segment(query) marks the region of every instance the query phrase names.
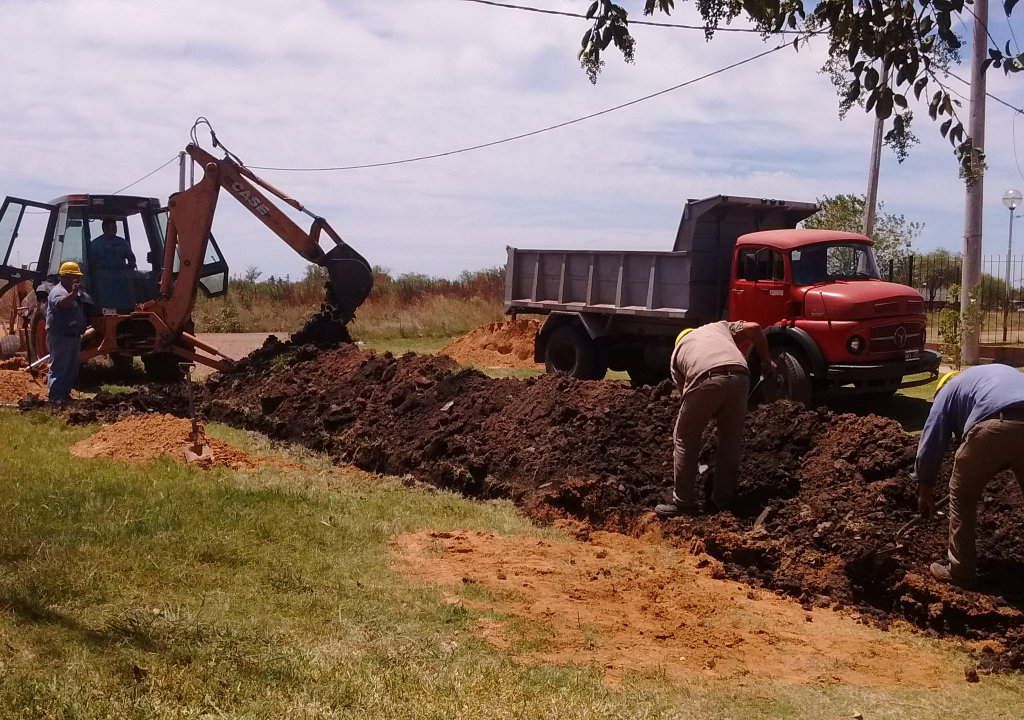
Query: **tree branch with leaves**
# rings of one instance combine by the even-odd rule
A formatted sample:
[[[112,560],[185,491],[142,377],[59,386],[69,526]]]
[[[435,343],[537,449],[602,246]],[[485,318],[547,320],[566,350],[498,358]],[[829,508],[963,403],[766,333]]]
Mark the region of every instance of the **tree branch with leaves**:
[[[972,0],[820,0],[808,14],[801,0],[694,0],[704,23],[705,39],[711,41],[719,28],[741,17],[752,23],[763,37],[791,37],[795,49],[815,36],[827,37],[829,58],[846,83],[840,108],[859,104],[882,120],[892,119],[893,127],[887,139],[898,153],[907,149],[909,94],[917,100],[927,99],[929,117],[939,123],[939,132],[951,143],[966,182],[974,181],[984,167],[983,150],[975,147],[958,116],[959,103],[943,82],[950,58],[955,58],[963,43],[953,30],[955,20],[971,14]],[[593,0],[585,16],[593,22],[582,38],[579,59],[592,82],[596,82],[604,63],[603,53],[614,44],[627,63],[633,61],[636,43],[629,31],[627,10],[609,0]],[[1005,48],[989,47],[985,67],[999,68],[1008,74],[1024,70],[1024,53],[1012,54],[1008,42]],[[645,0],[644,16],[674,11],[675,0]],[[1011,14],[1018,0],[1003,0],[1007,17]]]

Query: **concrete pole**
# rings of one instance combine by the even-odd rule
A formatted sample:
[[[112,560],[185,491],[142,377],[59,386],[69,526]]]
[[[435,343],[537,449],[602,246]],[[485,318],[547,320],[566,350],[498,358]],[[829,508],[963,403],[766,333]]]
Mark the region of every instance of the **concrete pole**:
[[[864,235],[870,238],[872,237],[875,224],[881,148],[884,125],[884,120],[876,115],[874,124],[873,141],[871,156],[862,230]]]
[[[179,151],[179,192],[184,191],[185,189],[186,163],[187,154],[183,151]]]
[[[965,225],[962,273],[961,318],[963,331],[961,343],[961,358],[964,365],[977,365],[979,361],[979,334],[976,328],[968,328],[964,320],[969,316],[967,312],[971,302],[971,291],[980,284],[982,237],[983,196],[983,171],[979,170],[976,179],[967,185],[965,208]],[[968,133],[972,139],[974,148],[980,151],[985,148],[985,107],[986,81],[982,66],[987,56],[988,40],[987,30],[988,14],[988,0],[976,0],[974,4],[974,14],[971,79],[970,115]]]
[[[862,229],[863,234],[871,239],[875,226],[881,149],[884,126],[884,120],[876,114],[874,123],[872,147]],[[889,75],[888,66],[883,70],[883,82],[887,84]]]

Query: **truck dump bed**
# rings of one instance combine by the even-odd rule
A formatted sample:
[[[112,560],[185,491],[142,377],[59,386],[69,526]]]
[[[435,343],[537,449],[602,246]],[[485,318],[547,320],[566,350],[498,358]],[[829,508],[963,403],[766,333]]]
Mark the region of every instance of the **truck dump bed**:
[[[688,200],[683,212],[673,250],[665,252],[648,251],[539,250],[507,248],[505,311],[520,309],[531,312],[584,312],[704,321],[721,317],[726,310],[732,250],[738,237],[754,231],[791,228],[818,210],[816,204],[719,195],[701,200]]]
[[[690,254],[685,252],[601,251],[527,250],[508,247],[505,311],[515,308],[542,312],[559,311],[591,311],[617,314],[686,319],[692,316],[684,302],[690,297]]]

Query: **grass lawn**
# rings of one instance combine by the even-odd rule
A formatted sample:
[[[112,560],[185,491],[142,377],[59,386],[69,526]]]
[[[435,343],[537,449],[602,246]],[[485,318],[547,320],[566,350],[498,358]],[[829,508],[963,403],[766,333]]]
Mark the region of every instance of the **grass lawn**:
[[[942,688],[862,688],[830,685],[796,686],[766,681],[740,688],[699,677],[683,688],[656,674],[631,677],[615,692],[603,685],[599,667],[553,667],[518,662],[479,639],[473,627],[480,613],[445,601],[437,588],[407,579],[388,564],[388,541],[409,529],[472,529],[553,537],[554,532],[530,526],[507,502],[472,503],[449,494],[404,487],[400,481],[338,469],[309,454],[295,455],[307,470],[204,471],[163,460],[143,465],[71,458],[67,447],[96,428],[68,426],[46,414],[0,410],[7,441],[0,462],[5,471],[0,493],[0,718],[741,718],[876,717],[1019,717],[1021,678],[985,677],[980,685],[957,684]],[[209,433],[250,449],[258,441],[243,433],[212,425]],[[461,591],[467,599],[485,591],[468,585]],[[949,663],[964,663],[963,656],[949,652]],[[538,641],[528,626],[523,637]]]

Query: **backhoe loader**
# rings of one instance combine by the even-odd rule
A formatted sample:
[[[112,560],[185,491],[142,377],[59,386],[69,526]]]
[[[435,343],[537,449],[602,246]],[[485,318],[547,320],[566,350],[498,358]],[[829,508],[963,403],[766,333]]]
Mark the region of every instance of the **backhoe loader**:
[[[151,379],[171,382],[182,377],[179,362],[188,361],[223,370],[232,360],[193,335],[192,310],[200,287],[208,297],[227,292],[228,267],[210,231],[221,190],[232,196],[305,259],[327,270],[325,307],[338,323],[348,323],[372,288],[372,271],[367,261],[344,241],[325,220],[260,178],[218,142],[211,129],[214,147],[225,149],[220,159],[198,146],[195,128],[206,121],[198,120],[185,151],[203,171],[203,177],[191,187],[171,195],[165,207],[155,198],[118,195],[80,194],[64,196],[46,203],[7,196],[0,208],[0,296],[26,280],[31,282],[35,294],[19,307],[21,340],[31,363],[41,362],[48,354],[45,330],[45,300],[62,262],[77,261],[83,272],[90,326],[82,337],[82,360],[108,354],[116,366],[139,355]],[[135,255],[146,258],[139,269],[126,266],[116,279],[117,292],[109,292],[110,273],[100,273],[94,248],[104,221],[115,220],[118,235],[128,241]],[[269,200],[268,193],[314,219],[306,232]],[[318,242],[324,233],[335,243],[326,252]]]

